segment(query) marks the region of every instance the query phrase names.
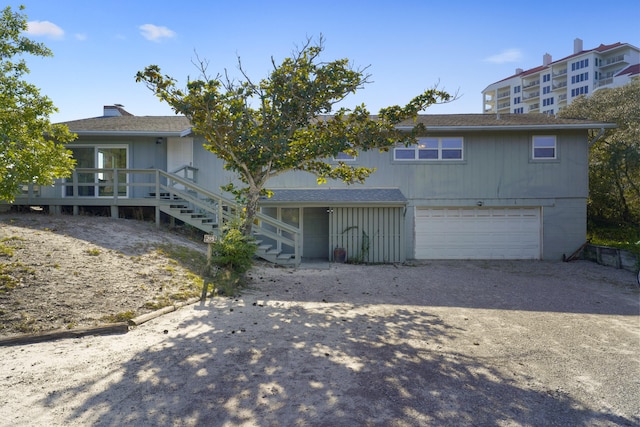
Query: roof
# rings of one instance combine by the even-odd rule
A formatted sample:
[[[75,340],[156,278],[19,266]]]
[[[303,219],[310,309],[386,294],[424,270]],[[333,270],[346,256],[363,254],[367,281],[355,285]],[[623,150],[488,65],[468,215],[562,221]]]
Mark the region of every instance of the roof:
[[[533,68],[516,73],[510,76],[497,81],[492,83],[487,86],[483,92],[487,90],[490,87],[498,83],[509,80],[516,77],[523,77],[527,75],[534,74],[550,67],[557,63],[566,61],[573,57],[579,56],[591,52],[596,52],[600,53],[604,52],[624,46],[633,46],[627,43],[616,42],[612,44],[607,45],[603,44],[593,49],[587,50],[583,50],[579,52],[575,53],[552,62],[547,65],[537,66]]]
[[[614,128],[616,124],[579,119],[567,119],[545,114],[501,114],[497,115],[481,114],[431,114],[418,115],[416,122],[425,125],[427,130],[435,132],[487,131],[540,130]],[[189,120],[183,116],[115,116],[113,117],[98,117],[61,123],[67,125],[71,131],[80,135],[158,136],[188,136],[192,130]],[[414,125],[413,120],[409,119],[399,124],[398,129],[410,130]]]
[[[260,205],[267,205],[271,203],[294,203],[297,205],[323,205],[321,206],[346,204],[350,205],[359,204],[365,204],[369,205],[374,204],[400,206],[404,206],[407,200],[400,190],[396,188],[373,188],[365,189],[349,188],[345,189],[323,188],[315,188],[313,189],[272,189],[273,194],[271,198],[263,197],[260,201]]]
[[[417,116],[417,123],[421,123],[426,127],[428,132],[465,131],[503,131],[526,130],[595,129],[616,127],[615,123],[606,123],[589,120],[561,118],[551,115],[541,113],[519,114],[507,113],[509,114],[469,114],[421,115]],[[411,129],[414,125],[413,120],[407,120],[399,124],[399,129]]]
[[[183,116],[140,116],[126,115],[124,116],[104,116],[65,122],[60,123],[68,126],[69,130],[80,135],[110,135],[143,136],[185,136],[191,133],[191,125],[188,119]]]
[[[633,64],[635,65],[630,65],[630,66],[617,73],[616,76],[618,76],[627,75],[632,76],[640,74],[640,64]]]

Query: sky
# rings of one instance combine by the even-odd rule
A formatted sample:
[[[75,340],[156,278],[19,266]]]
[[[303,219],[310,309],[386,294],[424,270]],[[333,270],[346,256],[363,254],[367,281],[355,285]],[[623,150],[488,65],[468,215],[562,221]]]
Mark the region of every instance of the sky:
[[[137,0],[23,0],[4,2],[15,11],[23,4],[29,25],[26,36],[51,48],[54,56],[45,58],[24,56],[31,73],[25,77],[53,101],[59,111],[50,117],[53,123],[100,116],[104,105],[122,104],[133,115],[173,115],[171,108],[157,99],[144,84],[135,82],[135,74],[150,65],[158,65],[163,73],[176,79],[180,88],[200,74],[194,63],[199,59],[207,61],[210,76],[226,72],[239,79],[238,58],[253,81],[266,77],[272,68],[272,58],[278,64],[309,38],[316,40],[322,35],[326,46],[322,58],[326,61],[348,58],[355,68],[366,68],[372,82],[339,105],[350,108],[364,103],[372,114],[389,105],[403,105],[422,92],[435,86],[457,96],[454,102],[429,107],[424,114],[482,113],[482,91],[490,84],[514,74],[516,68],[528,69],[541,65],[544,53],[550,53],[554,61],[572,54],[574,38],[582,38],[585,50],[622,41],[640,47],[640,2],[633,0],[606,2],[599,0],[538,0],[534,2],[493,1],[369,0],[326,0],[319,2],[292,0],[193,1]]]

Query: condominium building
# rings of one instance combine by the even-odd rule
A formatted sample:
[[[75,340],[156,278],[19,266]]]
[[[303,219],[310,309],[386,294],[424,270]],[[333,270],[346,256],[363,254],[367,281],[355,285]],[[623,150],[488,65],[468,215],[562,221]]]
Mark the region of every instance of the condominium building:
[[[555,114],[563,107],[570,104],[575,98],[583,95],[588,96],[600,89],[621,86],[640,74],[640,49],[627,43],[602,44],[596,48],[583,51],[583,40],[574,39],[574,54],[553,62],[551,55],[547,53],[543,56],[543,65],[527,70],[517,68],[514,75],[491,84],[483,91],[483,113],[540,113]]]

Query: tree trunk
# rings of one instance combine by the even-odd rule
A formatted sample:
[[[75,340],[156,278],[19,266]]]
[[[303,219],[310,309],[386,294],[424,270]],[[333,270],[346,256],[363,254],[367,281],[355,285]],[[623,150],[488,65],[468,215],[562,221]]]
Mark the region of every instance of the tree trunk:
[[[243,221],[240,230],[244,236],[251,236],[252,232],[252,228],[256,215],[258,211],[258,204],[260,196],[260,189],[256,189],[250,188],[246,203]]]

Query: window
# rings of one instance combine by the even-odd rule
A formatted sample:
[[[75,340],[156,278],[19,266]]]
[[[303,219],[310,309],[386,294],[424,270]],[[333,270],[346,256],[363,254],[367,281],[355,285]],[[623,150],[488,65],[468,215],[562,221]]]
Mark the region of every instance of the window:
[[[543,75],[543,82],[549,82],[550,80],[550,74],[547,74]]]
[[[92,197],[99,196],[108,197],[116,195],[126,197],[127,195],[127,173],[118,171],[117,176],[113,169],[124,169],[128,167],[128,150],[126,146],[118,145],[111,146],[74,146],[69,148],[77,162],[76,169],[100,169],[102,170],[77,171],[78,183],[78,196]],[[73,186],[65,186],[66,189],[65,196],[74,196],[73,191]],[[116,177],[118,184],[116,189]]]
[[[344,152],[341,152],[333,158],[336,161],[346,161],[344,162],[355,161],[356,159],[356,157],[352,155],[348,154]]]
[[[532,159],[556,159],[556,136],[534,136],[532,144]]]
[[[440,138],[428,137],[426,138],[419,138],[417,144],[407,147],[396,147],[394,150],[394,160],[399,160],[403,161],[408,160],[428,161],[433,160],[463,160],[463,137],[446,137]]]
[[[521,86],[515,86],[513,90],[514,95],[516,93],[520,93],[521,91]]]

